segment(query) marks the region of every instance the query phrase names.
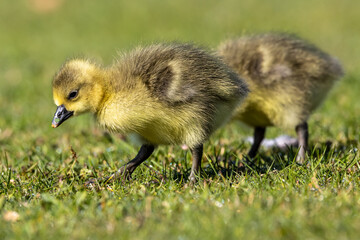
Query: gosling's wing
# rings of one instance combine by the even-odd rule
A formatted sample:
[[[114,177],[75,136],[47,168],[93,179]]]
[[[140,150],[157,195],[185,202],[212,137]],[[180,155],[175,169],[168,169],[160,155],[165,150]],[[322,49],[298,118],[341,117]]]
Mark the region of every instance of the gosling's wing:
[[[266,86],[266,85],[277,84],[281,82],[293,82],[298,84],[309,79],[313,81],[323,81],[332,80],[340,77],[343,73],[341,66],[336,60],[312,44],[294,35],[274,33],[243,37],[227,41],[219,47],[219,53],[227,64],[239,74],[247,78],[249,81]]]
[[[243,37],[236,39],[229,40],[221,44],[218,49],[218,53],[225,63],[238,74],[250,82],[254,82],[255,84],[268,85],[281,81],[291,76],[293,73],[291,68],[284,59],[284,51],[277,49],[273,43],[266,41],[260,36],[251,36],[249,37]]]
[[[220,60],[200,49],[189,45],[169,44],[171,45],[156,45],[141,49],[133,53],[129,61],[132,62],[132,74],[134,78],[139,77],[149,90],[155,97],[172,105],[187,102],[212,100],[210,98],[220,98],[235,97],[240,88],[239,85],[240,80],[237,77],[231,76],[230,72]]]

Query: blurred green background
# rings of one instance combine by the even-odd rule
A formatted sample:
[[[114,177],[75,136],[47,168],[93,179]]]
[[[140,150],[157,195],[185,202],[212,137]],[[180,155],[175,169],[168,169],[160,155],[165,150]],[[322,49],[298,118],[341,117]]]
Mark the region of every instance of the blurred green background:
[[[348,169],[349,162],[359,158],[357,151],[359,145],[360,79],[360,1],[352,0],[241,0],[186,0],[180,1],[150,0],[146,1],[84,0],[2,0],[0,6],[0,235],[22,239],[36,236],[43,239],[56,238],[93,238],[101,238],[110,233],[115,237],[152,239],[228,239],[238,237],[270,239],[282,237],[289,239],[319,239],[328,238],[345,239],[358,236],[360,221],[359,214],[358,173]],[[128,185],[117,184],[112,186],[115,190],[103,189],[97,193],[84,188],[83,183],[95,174],[108,174],[132,158],[138,149],[118,138],[107,140],[89,115],[73,118],[54,131],[50,126],[56,107],[52,99],[51,81],[54,74],[67,58],[79,56],[87,57],[105,65],[112,63],[120,51],[127,51],[136,46],[163,41],[182,41],[191,42],[213,49],[224,39],[245,34],[261,33],[269,31],[282,31],[294,33],[312,42],[341,61],[346,71],[345,77],[336,85],[326,101],[312,116],[309,123],[311,146],[320,146],[320,152],[325,151],[325,141],[333,142],[333,154],[326,157],[317,152],[312,160],[322,162],[319,168],[291,165],[281,171],[272,171],[267,175],[249,174],[228,182],[218,175],[211,188],[211,180],[193,190],[171,179],[164,185],[146,185],[155,178],[152,170],[142,166],[135,173],[135,179]],[[205,146],[206,161],[219,151],[221,160],[234,153],[238,158],[250,148],[249,144],[243,144],[245,136],[252,135],[251,129],[240,128],[234,123],[215,134]],[[174,172],[181,166],[180,174],[185,174],[190,167],[190,156],[178,147],[159,147],[148,161],[159,171]],[[20,225],[5,219],[4,210],[19,212]],[[268,137],[284,134],[283,129],[269,129]],[[78,153],[75,158],[69,150],[70,145]],[[284,156],[265,152],[274,159]]]
[[[346,68],[347,77],[337,86],[341,91],[335,90],[336,106],[329,106],[330,110],[343,117],[351,117],[349,113],[342,113],[343,109],[340,104],[346,106],[345,111],[359,111],[359,102],[350,98],[357,95],[359,71],[357,67],[360,60],[360,2],[352,0],[335,1],[315,0],[287,1],[275,0],[270,1],[236,0],[215,1],[211,0],[197,1],[162,1],[158,0],[140,1],[114,1],[110,0],[96,1],[78,0],[74,1],[62,0],[18,0],[18,1],[0,1],[0,129],[6,128],[37,131],[47,131],[50,127],[50,120],[55,109],[51,94],[51,80],[56,71],[67,58],[77,56],[86,56],[104,64],[111,64],[118,51],[125,51],[138,45],[161,41],[190,41],[209,48],[214,48],[224,39],[238,35],[269,31],[283,31],[295,33],[309,40],[331,54],[337,56]],[[78,124],[74,120],[68,126],[72,127]],[[64,126],[60,131],[68,131]]]

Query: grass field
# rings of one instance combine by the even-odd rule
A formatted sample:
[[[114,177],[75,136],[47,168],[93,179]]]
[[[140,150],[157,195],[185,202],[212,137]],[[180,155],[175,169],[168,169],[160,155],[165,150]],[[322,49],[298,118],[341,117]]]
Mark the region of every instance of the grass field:
[[[0,1],[0,239],[258,239],[357,239],[360,233],[360,169],[358,152],[360,137],[359,119],[360,61],[360,2],[351,0],[255,1],[250,0],[198,1],[191,0],[179,1],[121,1],[17,0],[19,1]],[[311,41],[341,60],[346,70],[346,76],[335,87],[324,104],[313,115],[310,121],[310,163],[306,167],[292,163],[297,149],[286,152],[262,149],[256,162],[257,168],[242,172],[237,171],[231,163],[240,161],[251,145],[244,141],[253,131],[237,123],[230,124],[216,133],[205,145],[202,176],[197,185],[191,188],[187,183],[191,162],[190,153],[182,150],[179,146],[160,146],[148,161],[136,170],[131,181],[114,183],[92,189],[86,188],[83,184],[90,178],[107,176],[125,163],[136,154],[138,147],[115,135],[107,137],[96,125],[91,117],[87,115],[72,119],[55,130],[51,128],[51,121],[56,108],[52,100],[51,85],[52,76],[67,57],[86,56],[104,64],[110,64],[117,55],[117,51],[125,51],[138,45],[161,41],[189,41],[211,48],[227,37],[270,30],[294,32]],[[293,135],[293,131],[272,128],[266,136],[270,138],[284,133]]]

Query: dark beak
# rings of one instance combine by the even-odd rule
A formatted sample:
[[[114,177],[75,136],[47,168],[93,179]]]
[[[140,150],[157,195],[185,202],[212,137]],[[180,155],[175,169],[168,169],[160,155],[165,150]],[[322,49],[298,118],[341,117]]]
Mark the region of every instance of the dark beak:
[[[65,107],[64,105],[59,105],[61,106],[58,106],[56,111],[54,115],[54,117],[52,123],[52,127],[55,128],[61,125],[62,123],[73,115],[73,112],[68,111]]]

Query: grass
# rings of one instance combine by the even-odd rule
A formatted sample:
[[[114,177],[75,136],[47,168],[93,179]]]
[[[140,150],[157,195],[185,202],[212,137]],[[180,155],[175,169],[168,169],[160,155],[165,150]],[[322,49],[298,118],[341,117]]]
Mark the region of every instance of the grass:
[[[359,157],[359,120],[360,104],[358,100],[360,49],[358,45],[360,38],[358,10],[360,3],[348,0],[340,1],[249,1],[158,1],[52,1],[62,3],[53,10],[35,6],[40,0],[0,2],[0,239],[217,239],[275,239],[358,239],[360,226]],[[201,178],[195,187],[189,187],[186,181],[191,164],[191,155],[177,146],[160,146],[147,162],[136,170],[132,180],[89,189],[83,185],[90,178],[107,176],[125,163],[136,154],[138,147],[118,136],[105,136],[88,115],[75,118],[55,130],[49,126],[55,109],[51,94],[51,78],[65,59],[72,56],[85,55],[105,64],[111,63],[118,50],[125,50],[154,41],[191,41],[213,49],[224,38],[244,34],[271,30],[291,31],[305,37],[340,59],[344,64],[347,74],[336,86],[323,106],[314,113],[309,123],[311,136],[310,165],[300,166],[293,163],[296,149],[285,152],[262,149],[253,169],[243,172],[234,168],[232,163],[239,162],[250,146],[243,140],[253,132],[237,123],[230,124],[216,133],[206,144]],[[293,131],[272,128],[266,136],[273,137],[284,133],[293,134]]]

